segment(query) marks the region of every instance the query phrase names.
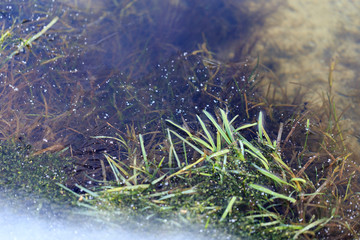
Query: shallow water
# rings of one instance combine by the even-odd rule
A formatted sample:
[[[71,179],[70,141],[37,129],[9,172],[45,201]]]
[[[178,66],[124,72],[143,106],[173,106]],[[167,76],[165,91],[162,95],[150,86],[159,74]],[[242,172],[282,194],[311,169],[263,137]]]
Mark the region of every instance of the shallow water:
[[[273,79],[291,96],[300,90],[304,95],[303,102],[307,102],[316,108],[320,107],[329,89],[328,79],[330,65],[333,58],[336,62],[333,77],[332,93],[335,98],[339,114],[344,110],[343,119],[344,130],[347,134],[347,142],[353,146],[353,150],[359,155],[358,137],[359,131],[360,111],[358,106],[360,93],[360,67],[359,63],[360,55],[360,22],[358,15],[360,8],[359,1],[346,0],[342,1],[316,1],[306,0],[304,1],[282,1],[278,8],[276,13],[269,16],[266,20],[263,36],[256,46],[255,52],[258,52],[263,60],[263,64],[270,68],[275,74],[277,79]],[[281,1],[271,1],[276,3]]]
[[[88,172],[92,177],[102,178],[100,170],[88,170],[94,166],[99,166],[103,145],[88,138],[92,136],[109,134],[113,129],[108,127],[107,122],[124,131],[124,125],[135,123],[137,132],[162,129],[158,122],[172,116],[170,112],[178,112],[177,117],[192,109],[218,106],[216,101],[194,96],[180,108],[169,104],[171,97],[158,97],[157,93],[161,92],[159,79],[164,82],[170,77],[168,85],[175,85],[179,80],[167,72],[174,70],[173,63],[182,56],[205,47],[214,53],[215,59],[234,62],[243,61],[245,57],[259,54],[262,64],[277,76],[277,82],[291,98],[300,88],[305,94],[303,100],[317,107],[322,101],[324,92],[328,90],[328,76],[330,60],[335,57],[337,62],[334,74],[333,92],[338,102],[339,111],[348,108],[344,115],[348,124],[346,130],[348,142],[354,145],[353,150],[359,152],[357,134],[360,130],[358,123],[360,119],[359,101],[360,85],[359,71],[360,47],[360,24],[358,16],[360,5],[355,1],[237,1],[230,1],[230,6],[215,0],[203,6],[200,1],[183,1],[171,0],[159,8],[159,1],[138,1],[141,10],[137,13],[129,1],[72,1],[62,0],[42,6],[33,4],[34,9],[16,7],[25,4],[20,1],[6,1],[0,5],[8,8],[0,14],[9,27],[17,16],[21,21],[38,19],[43,26],[55,16],[61,16],[60,21],[50,30],[48,35],[32,47],[33,56],[27,50],[16,58],[22,63],[9,64],[7,69],[3,68],[0,76],[1,90],[11,93],[1,95],[1,138],[24,136],[39,150],[56,145],[72,147],[74,156],[87,161]],[[30,214],[20,214],[9,207],[0,211],[0,235],[12,239],[127,239],[201,239],[198,235],[172,232],[140,234],[122,229],[101,227],[94,223],[81,220],[74,222],[63,221],[53,217],[37,217]],[[21,33],[38,32],[37,21],[29,21],[19,26],[27,29]],[[253,11],[242,11],[239,17],[229,10],[229,6],[239,10],[244,9],[242,4]],[[192,21],[192,17],[198,14],[199,21]],[[15,67],[22,73],[8,71]],[[185,98],[177,96],[177,104]],[[71,44],[71,51],[63,47]],[[163,88],[163,92],[169,92],[168,88]],[[261,16],[257,11],[266,13]]]
[[[22,1],[6,0],[0,3],[1,8],[0,15],[5,29],[11,29],[14,22],[13,35],[27,39],[37,33],[52,20],[59,16],[58,22],[30,46],[24,48],[11,59],[0,59],[0,96],[1,107],[0,139],[18,139],[31,144],[37,153],[65,150],[65,155],[73,157],[78,164],[75,183],[92,185],[86,175],[99,180],[103,179],[99,160],[104,158],[103,153],[118,154],[118,147],[104,141],[95,141],[92,136],[114,134],[114,127],[125,133],[126,124],[134,126],[136,133],[165,130],[164,119],[170,118],[180,120],[183,115],[188,121],[204,109],[212,111],[222,103],[218,99],[225,98],[220,85],[225,85],[230,89],[234,89],[229,80],[235,76],[245,80],[248,72],[246,58],[249,51],[246,46],[251,44],[253,27],[261,26],[262,19],[258,17],[250,21],[253,14],[246,10],[245,1],[226,1],[210,0],[205,6],[202,1],[174,0],[164,2],[160,0],[146,1],[65,1]],[[190,239],[201,239],[202,226],[194,234],[187,228],[174,231],[149,230],[145,235],[116,227],[107,228],[105,224],[99,225],[85,218],[75,220],[59,219],[58,214],[68,214],[63,212],[53,214],[51,209],[42,208],[40,216],[36,207],[26,211],[21,211],[23,202],[2,209],[0,216],[0,235],[12,239]],[[228,82],[221,82],[223,78],[215,78],[207,87],[207,68],[199,57],[188,57],[194,51],[202,51],[209,63],[218,68],[222,63],[212,59],[212,54],[218,53],[224,61],[229,54],[237,61],[245,61],[221,73]],[[17,39],[11,39],[5,44],[1,57],[12,54],[20,43]],[[246,49],[238,53],[222,53],[235,38],[238,43],[233,47]],[[25,181],[19,178],[17,187],[32,191]],[[112,172],[108,171],[107,180],[113,180]],[[50,178],[47,174],[35,180]],[[232,90],[227,99],[238,91]]]

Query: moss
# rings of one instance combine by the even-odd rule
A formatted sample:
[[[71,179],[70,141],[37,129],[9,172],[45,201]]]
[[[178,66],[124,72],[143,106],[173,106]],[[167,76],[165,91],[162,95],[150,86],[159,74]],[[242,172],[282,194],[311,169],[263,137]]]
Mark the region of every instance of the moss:
[[[72,159],[63,157],[58,154],[46,154],[34,156],[33,157],[30,145],[26,145],[20,142],[8,141],[2,141],[0,145],[0,187],[5,191],[9,193],[14,192],[18,195],[22,195],[21,193],[29,194],[40,197],[44,197],[50,199],[54,202],[61,203],[68,202],[74,199],[64,192],[55,184],[58,183],[67,184],[72,177],[72,172],[75,167]]]

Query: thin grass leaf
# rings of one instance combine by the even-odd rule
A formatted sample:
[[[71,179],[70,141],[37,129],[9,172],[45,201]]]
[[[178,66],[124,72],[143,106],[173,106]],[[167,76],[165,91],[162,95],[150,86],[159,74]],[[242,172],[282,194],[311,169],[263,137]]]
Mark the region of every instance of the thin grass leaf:
[[[135,168],[133,168],[133,178],[135,175],[134,181],[134,185],[137,185],[137,178],[138,174],[137,173],[137,169]],[[135,166],[136,168],[137,164],[137,158],[135,154],[133,162],[133,166]]]
[[[72,190],[68,188],[64,185],[60,183],[56,183],[56,185],[60,186],[62,188],[71,193],[79,198],[83,196],[79,194],[78,194]]]
[[[172,149],[174,148],[171,136],[169,129],[167,129],[168,135],[168,139],[170,144],[169,151],[168,164],[169,168],[172,168],[172,162],[173,158],[172,157],[173,153]]]
[[[263,115],[261,111],[259,112],[258,123],[258,135],[261,142],[263,142]]]
[[[291,178],[290,181],[301,182],[305,184],[306,184],[306,180],[302,178]]]
[[[289,167],[288,165],[283,162],[278,154],[279,153],[271,153],[270,155],[272,156],[275,161],[283,167],[286,168],[291,175],[295,177],[295,176],[292,171]]]
[[[150,184],[139,184],[137,185],[121,187],[117,187],[102,191],[105,192],[109,193],[114,192],[127,191],[144,190],[150,187]]]
[[[168,179],[174,176],[178,175],[191,168],[197,164],[205,160],[206,158],[206,156],[204,156],[202,157],[195,162],[191,164],[176,172],[169,176]]]
[[[156,184],[162,180],[168,175],[166,174],[165,174],[160,177],[156,179],[151,182],[151,185],[155,185]]]
[[[240,159],[241,161],[245,161],[245,156],[244,158],[245,155],[244,146],[241,140],[239,140],[239,143],[241,152]]]
[[[191,141],[192,140],[195,142],[199,143],[199,144],[213,152],[215,152],[213,151],[217,149],[213,147],[205,141],[200,138],[196,137],[191,137]]]
[[[266,142],[267,145],[273,149],[275,149],[274,148],[273,144],[268,135],[264,127],[264,119],[265,119],[263,115],[262,111],[259,112],[258,125],[258,134],[261,142],[263,142],[263,136],[265,136]]]
[[[188,194],[193,194],[197,192],[195,188],[193,186],[192,188],[182,191],[181,194],[187,195]]]
[[[160,201],[175,197],[177,195],[173,193],[171,194],[169,194],[158,199],[158,201]]]
[[[233,196],[229,202],[229,205],[228,203],[227,207],[222,215],[220,219],[220,222],[224,221],[229,212],[231,211],[232,207],[234,204],[236,200],[236,196]]]
[[[270,229],[279,230],[294,230],[301,229],[304,227],[300,225],[282,225],[280,226],[273,227]]]
[[[224,110],[220,109],[220,111],[222,118],[223,124],[226,131],[227,135],[230,139],[230,140],[232,143],[235,142],[232,130],[232,128],[228,120],[227,114],[226,114]]]
[[[260,151],[260,150],[255,147],[243,137],[241,135],[241,140],[243,144],[251,150],[250,152],[247,148],[245,151],[249,153],[253,156],[259,159],[263,164],[267,171],[269,169],[268,162],[268,161],[263,155]]]
[[[199,121],[201,125],[203,130],[207,137],[207,140],[211,146],[211,149],[210,150],[214,152],[215,150],[216,152],[216,146],[214,141],[210,133],[204,123],[198,115],[196,115],[198,120]]]
[[[185,161],[185,165],[189,165],[188,164],[187,152],[185,142],[182,142],[183,148],[184,157]]]
[[[269,170],[269,168],[268,161],[264,158],[263,158],[260,156],[259,156],[255,153],[254,152],[247,149],[245,149],[245,152],[249,153],[251,155],[256,158],[260,160],[264,167],[268,170]]]
[[[221,140],[221,136],[219,132],[216,133],[217,139],[217,145],[216,145],[218,150],[222,148]]]
[[[259,185],[255,184],[249,184],[250,187],[254,189],[265,193],[273,196],[276,198],[280,198],[291,202],[291,203],[295,203],[297,201],[293,198],[289,197],[282,194],[277,193],[269,189]]]
[[[169,130],[170,132],[176,136],[181,140],[187,144],[191,147],[196,151],[202,155],[204,154],[204,152],[198,148],[193,144],[192,144],[177,133],[175,131],[171,130]]]
[[[81,190],[87,193],[91,196],[95,198],[98,198],[99,196],[97,193],[85,188],[86,187],[83,187],[77,184],[74,185],[79,188]]]
[[[350,176],[348,182],[345,194],[344,200],[345,202],[348,197],[348,192],[350,188],[351,182],[353,176]]]
[[[124,181],[125,179],[120,173],[116,167],[114,165],[109,159],[107,159],[110,167],[111,167],[113,173],[115,177],[115,179],[117,183],[117,184],[121,184],[121,182],[119,178],[119,175]]]
[[[226,154],[230,152],[230,150],[228,149],[223,149],[223,150],[215,152],[208,156],[209,159],[216,157],[218,157]]]
[[[227,135],[226,133],[217,122],[213,117],[211,114],[204,110],[204,113],[209,119],[217,130],[221,135],[224,140],[230,145],[232,143],[230,139]]]
[[[310,230],[310,229],[322,224],[323,224],[329,221],[329,218],[323,218],[318,220],[313,222],[314,223],[309,224],[301,229],[302,230],[297,231],[293,238],[293,239],[297,239],[300,235]]]
[[[76,204],[81,207],[84,207],[90,209],[94,211],[98,211],[98,208],[95,206],[81,202],[77,202]]]
[[[189,136],[191,137],[193,135],[189,132],[191,131],[189,131],[183,127],[177,124],[170,120],[165,120],[168,122],[179,129],[183,131]]]
[[[172,147],[172,150],[174,154],[174,156],[176,160],[178,167],[179,168],[181,168],[181,165],[180,160],[178,156],[174,147]]]
[[[120,176],[122,183],[123,183],[127,185],[131,185],[124,176],[122,176],[118,170],[120,170],[127,178],[129,175],[125,169],[124,169],[112,159],[112,157],[107,154],[104,154],[104,155],[110,166],[113,172],[117,182],[118,182],[119,185],[121,182],[119,179]]]
[[[22,41],[17,47],[17,49],[8,56],[6,58],[3,62],[4,63],[11,59],[16,55],[23,51],[24,47],[27,46],[31,46],[32,42],[33,42],[43,35],[47,31],[59,20],[59,17],[55,16],[50,23],[44,27],[43,28],[42,30],[25,41]]]
[[[163,157],[159,163],[157,167],[159,170],[161,168],[162,164],[165,159],[165,157]]]
[[[261,168],[254,164],[252,164],[257,170],[267,177],[271,179],[277,183],[279,184],[286,185],[290,185],[289,183],[284,180],[280,178],[274,174],[266,170]]]
[[[252,127],[258,125],[257,121],[256,123],[242,125],[241,127],[235,129],[234,132],[237,132],[244,129]]]
[[[206,230],[208,228],[210,221],[210,219],[212,218],[208,217],[204,228]]]
[[[274,144],[273,144],[266,131],[264,127],[262,126],[261,125],[262,131],[267,141],[267,145],[274,150],[275,150]],[[275,145],[276,147],[276,144]]]
[[[148,173],[149,171],[149,163],[148,161],[146,152],[144,144],[143,138],[141,134],[139,134],[140,145],[141,147],[143,158],[143,159],[145,163],[145,168]]]
[[[281,224],[282,222],[279,220],[275,220],[277,221],[274,221],[262,223],[257,224],[257,226],[264,227],[272,226],[273,225]]]
[[[258,214],[246,216],[245,218],[251,219],[260,218],[268,218],[279,219],[279,216],[274,213],[268,212],[269,213],[262,214]]]

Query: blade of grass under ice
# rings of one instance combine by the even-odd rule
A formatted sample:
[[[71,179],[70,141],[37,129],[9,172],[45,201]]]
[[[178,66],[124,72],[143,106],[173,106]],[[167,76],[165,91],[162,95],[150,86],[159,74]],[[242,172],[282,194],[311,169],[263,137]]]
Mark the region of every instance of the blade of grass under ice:
[[[213,117],[211,114],[206,111],[204,111],[204,113],[209,119],[217,130],[221,135],[224,140],[230,145],[232,142],[229,137],[226,133]]]
[[[214,152],[216,151],[216,146],[214,141],[210,133],[204,123],[198,115],[196,115],[198,120],[199,121],[201,125],[203,130],[207,137],[207,140],[211,146],[211,151]]]
[[[250,187],[254,189],[265,193],[274,196],[276,198],[280,198],[292,202],[290,203],[294,203],[297,201],[293,198],[289,197],[282,194],[277,193],[269,189],[264,187],[257,184],[249,184]]]
[[[236,196],[233,196],[229,202],[229,203],[226,208],[220,219],[220,222],[224,221],[229,212],[231,211],[232,207],[234,204],[236,200]]]

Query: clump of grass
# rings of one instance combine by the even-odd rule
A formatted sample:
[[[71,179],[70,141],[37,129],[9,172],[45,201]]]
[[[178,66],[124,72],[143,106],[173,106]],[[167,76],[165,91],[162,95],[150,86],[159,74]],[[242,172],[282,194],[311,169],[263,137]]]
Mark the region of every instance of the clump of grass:
[[[174,224],[198,222],[203,224],[204,229],[221,227],[230,233],[240,237],[250,236],[267,239],[271,236],[275,238],[286,238],[313,237],[317,232],[336,218],[336,210],[325,214],[315,214],[330,206],[323,203],[333,197],[327,193],[325,187],[337,173],[335,172],[319,185],[319,179],[310,179],[306,174],[307,164],[301,170],[294,170],[283,160],[278,142],[271,139],[264,127],[262,112],[259,113],[257,122],[234,127],[235,118],[229,118],[227,112],[221,109],[216,117],[205,111],[206,120],[197,116],[201,132],[195,133],[185,124],[181,126],[169,120],[171,127],[167,131],[168,135],[166,152],[169,154],[161,159],[150,158],[145,150],[143,137],[139,134],[139,148],[129,148],[130,144],[122,136],[114,137],[99,136],[95,138],[108,138],[128,149],[130,164],[124,164],[121,160],[105,154],[106,159],[115,177],[115,182],[108,182],[103,186],[89,190],[79,186],[86,194],[78,196],[82,205],[104,209],[119,208],[129,214],[141,216],[158,221],[171,218]],[[251,138],[244,137],[244,131],[249,131],[253,134]],[[307,211],[312,208],[312,214],[309,218]],[[312,203],[315,198],[319,204]]]

